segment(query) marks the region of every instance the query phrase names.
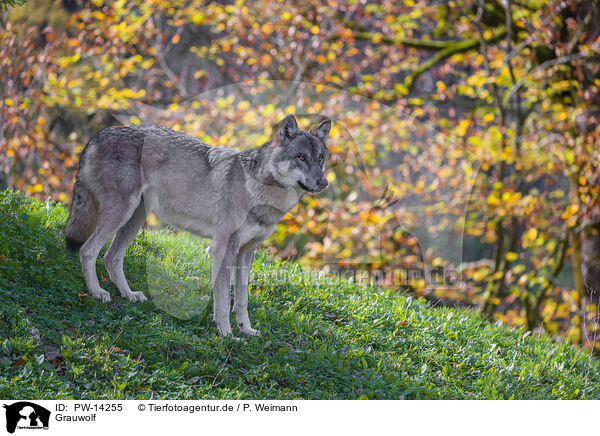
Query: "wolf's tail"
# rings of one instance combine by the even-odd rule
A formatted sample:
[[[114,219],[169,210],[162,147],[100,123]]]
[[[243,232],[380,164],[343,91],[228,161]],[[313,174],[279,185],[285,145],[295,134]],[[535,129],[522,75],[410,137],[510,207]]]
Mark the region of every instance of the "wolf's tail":
[[[93,197],[86,185],[77,179],[74,186],[73,200],[70,209],[70,213],[66,224],[65,235],[67,250],[76,251],[82,246],[92,233],[97,224],[97,208]]]

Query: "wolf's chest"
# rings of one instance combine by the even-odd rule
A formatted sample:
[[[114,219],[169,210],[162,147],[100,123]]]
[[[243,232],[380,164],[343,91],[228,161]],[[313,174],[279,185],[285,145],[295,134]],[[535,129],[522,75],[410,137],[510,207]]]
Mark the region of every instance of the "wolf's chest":
[[[249,245],[259,244],[265,240],[272,235],[276,228],[276,224],[268,225],[264,225],[254,222],[256,223],[251,224],[247,222],[237,231],[238,243],[240,248]]]
[[[246,222],[252,225],[264,226],[265,227],[275,225],[279,222],[286,211],[284,211],[274,206],[266,204],[263,204],[252,207],[247,213]]]
[[[241,247],[249,243],[259,243],[271,236],[284,214],[288,212],[297,202],[297,199],[280,198],[275,201],[271,197],[270,201],[256,201],[254,205],[247,211],[243,226],[238,233]]]

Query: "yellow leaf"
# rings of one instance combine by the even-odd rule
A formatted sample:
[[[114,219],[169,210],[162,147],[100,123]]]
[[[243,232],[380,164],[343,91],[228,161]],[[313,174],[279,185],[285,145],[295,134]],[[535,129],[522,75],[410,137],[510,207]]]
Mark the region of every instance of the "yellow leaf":
[[[570,214],[573,215],[577,214],[580,209],[580,205],[578,204],[572,204],[568,206],[569,210],[570,210]]]
[[[514,274],[521,274],[526,269],[525,265],[521,264],[517,265],[513,268],[513,270]]]
[[[397,83],[394,86],[395,91],[399,93],[400,94],[405,95],[409,93],[409,91],[407,87],[405,85]]]
[[[255,118],[254,113],[253,111],[249,111],[244,114],[243,118],[242,118],[245,123],[249,123],[253,122]]]
[[[575,159],[574,153],[573,150],[569,149],[566,149],[565,153],[566,155],[567,161],[569,164],[573,164]]]
[[[192,20],[195,25],[198,26],[199,26],[205,22],[205,18],[203,14],[200,11],[192,16]]]
[[[13,106],[14,103],[12,99],[10,98],[5,98],[5,100],[4,101],[6,106]]]
[[[488,196],[487,201],[488,205],[492,206],[501,204],[500,203],[500,200],[496,194],[494,193],[492,193]]]
[[[477,281],[481,281],[482,280],[486,277],[487,273],[487,271],[483,270],[479,270],[473,273],[473,279]]]
[[[378,215],[370,212],[368,215],[367,220],[369,224],[374,224],[380,222],[382,218]]]
[[[180,40],[180,36],[181,35],[177,34],[172,37],[172,43],[174,44],[178,44]]]
[[[525,235],[528,240],[534,241],[537,239],[538,235],[538,230],[535,228],[530,228],[526,233]]]
[[[470,124],[470,120],[461,120],[457,127],[456,128],[456,132],[458,136],[465,136],[468,128]]]
[[[514,252],[508,252],[506,255],[506,259],[511,262],[512,262],[518,259],[518,254]]]
[[[317,25],[313,25],[310,30],[312,34],[318,34],[320,30],[318,26]]]
[[[485,122],[490,122],[494,120],[494,114],[492,113],[487,113],[483,118]]]

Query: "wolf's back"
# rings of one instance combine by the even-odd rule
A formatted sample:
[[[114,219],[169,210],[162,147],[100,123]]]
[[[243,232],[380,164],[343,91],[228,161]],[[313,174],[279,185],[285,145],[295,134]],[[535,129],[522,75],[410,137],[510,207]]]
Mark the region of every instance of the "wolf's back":
[[[127,205],[123,205],[124,200],[135,199],[139,201],[143,184],[142,177],[142,166],[146,165],[146,175],[154,174],[154,178],[169,177],[173,174],[187,171],[191,174],[203,173],[217,166],[225,158],[237,153],[233,150],[210,146],[189,135],[160,126],[137,125],[139,126],[111,127],[103,129],[92,137],[80,155],[79,166],[70,211],[65,230],[67,249],[77,250],[86,242],[96,227],[101,216],[124,213]],[[142,164],[142,152],[145,156]]]

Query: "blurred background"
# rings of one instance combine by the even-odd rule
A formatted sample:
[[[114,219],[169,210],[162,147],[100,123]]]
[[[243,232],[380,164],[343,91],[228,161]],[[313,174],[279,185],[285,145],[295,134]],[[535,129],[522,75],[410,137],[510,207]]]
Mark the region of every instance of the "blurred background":
[[[208,143],[247,149],[268,142],[274,127],[287,113],[295,113],[303,129],[325,117],[334,120],[330,146],[329,189],[319,197],[306,196],[298,208],[287,214],[267,245],[273,254],[334,274],[352,265],[381,272],[367,278],[445,305],[472,307],[501,322],[546,332],[598,352],[598,293],[600,286],[600,126],[600,2],[590,0],[418,1],[305,1],[299,2],[166,0],[3,0],[0,19],[0,189],[11,188],[44,200],[69,202],[79,154],[90,136],[106,125],[157,123],[191,134]],[[428,277],[434,268],[454,272],[461,280],[443,280],[434,287]],[[400,281],[385,275],[394,270],[412,278]],[[147,225],[159,224],[151,216]]]

